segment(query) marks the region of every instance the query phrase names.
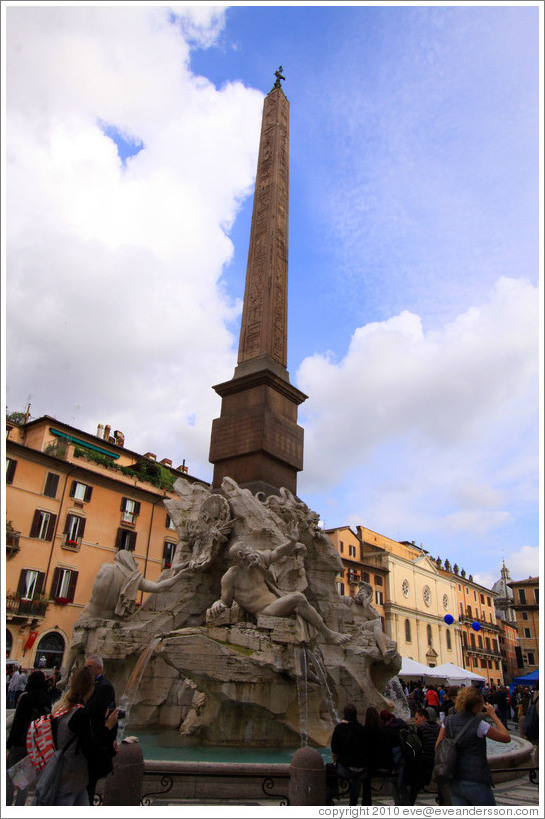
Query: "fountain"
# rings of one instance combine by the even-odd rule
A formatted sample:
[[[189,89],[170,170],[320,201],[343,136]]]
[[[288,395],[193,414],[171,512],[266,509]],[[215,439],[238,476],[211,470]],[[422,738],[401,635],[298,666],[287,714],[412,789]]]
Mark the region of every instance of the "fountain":
[[[184,737],[212,746],[250,744],[259,747],[327,746],[340,709],[351,700],[362,714],[370,704],[380,709],[393,706],[380,692],[402,666],[395,644],[384,635],[378,641],[374,628],[367,627],[374,614],[338,595],[334,581],[343,564],[328,536],[318,526],[318,516],[286,489],[269,499],[242,488],[233,480],[225,477],[219,490],[179,480],[175,487],[178,497],[164,502],[178,530],[179,540],[171,569],[163,570],[158,587],[137,611],[125,602],[120,615],[109,609],[105,618],[83,615],[73,628],[72,657],[80,662],[85,654],[97,653],[104,657],[106,673],[118,692],[122,691],[131,732],[143,727],[174,728]],[[288,613],[246,609],[235,599],[221,600],[233,572],[234,552],[252,549],[261,561],[260,578]],[[94,585],[102,583],[100,572]]]

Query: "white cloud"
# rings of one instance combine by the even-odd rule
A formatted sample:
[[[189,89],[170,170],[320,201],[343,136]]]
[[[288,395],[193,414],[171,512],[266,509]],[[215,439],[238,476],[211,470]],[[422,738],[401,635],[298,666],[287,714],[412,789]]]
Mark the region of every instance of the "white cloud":
[[[305,433],[305,470],[299,482],[299,491],[328,496],[328,487],[336,486],[330,508],[320,510],[329,526],[348,521],[329,517],[349,510],[351,523],[363,522],[379,532],[403,539],[416,532],[425,537],[437,532],[479,535],[504,527],[513,519],[513,509],[536,500],[537,466],[538,301],[537,289],[525,280],[500,279],[484,304],[471,308],[439,331],[425,332],[418,317],[405,312],[387,321],[357,328],[344,359],[336,363],[330,355],[316,355],[303,361],[297,376],[298,386],[310,396],[301,411]],[[436,551],[443,546],[424,544]]]
[[[30,395],[32,415],[51,414],[92,431],[100,421],[125,431],[127,447],[138,450],[157,449],[160,457],[190,458],[190,471],[204,477],[211,421],[219,410],[219,400],[210,386],[232,376],[236,344],[229,326],[241,308],[227,298],[220,278],[234,251],[228,232],[244,199],[251,193],[256,163],[263,94],[234,82],[218,90],[206,79],[192,75],[188,67],[190,50],[185,38],[209,45],[222,28],[223,9],[177,9],[183,24],[169,22],[169,9],[158,7],[78,7],[12,7],[8,9],[7,94],[8,105],[7,190],[7,303],[7,400],[10,410],[20,409]],[[123,168],[113,141],[100,130],[104,121],[145,145]]]

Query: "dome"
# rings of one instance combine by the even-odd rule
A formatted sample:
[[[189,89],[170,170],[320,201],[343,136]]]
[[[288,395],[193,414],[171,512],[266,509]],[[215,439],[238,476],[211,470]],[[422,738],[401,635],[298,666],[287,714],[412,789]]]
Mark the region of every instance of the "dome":
[[[492,587],[492,591],[497,594],[498,594],[499,598],[514,600],[514,594],[512,588],[508,585],[511,581],[508,568],[507,570],[504,563],[501,572],[501,577]]]

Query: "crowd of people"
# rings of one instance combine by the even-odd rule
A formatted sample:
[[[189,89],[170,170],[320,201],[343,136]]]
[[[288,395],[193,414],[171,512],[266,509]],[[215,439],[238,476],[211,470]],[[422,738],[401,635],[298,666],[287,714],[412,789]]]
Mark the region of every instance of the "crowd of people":
[[[59,668],[48,674],[38,668],[29,673],[19,667],[8,677],[7,690],[12,692],[11,706],[15,711],[7,739],[6,771],[27,755],[27,735],[31,722],[43,716],[52,714],[52,733],[56,749],[65,748],[61,777],[55,804],[61,806],[72,805],[85,806],[93,804],[97,782],[113,770],[113,759],[117,751],[117,712],[114,688],[104,676],[102,659],[97,655],[90,655],[82,667],[74,671],[64,692],[57,687],[61,677]],[[28,798],[27,788],[15,788],[8,773],[6,773],[6,793],[7,805],[25,805]],[[16,684],[12,685],[13,678],[17,673]]]
[[[505,686],[478,688],[474,686],[428,686],[415,682],[405,687],[405,694],[410,711],[410,718],[403,720],[391,711],[368,708],[363,720],[359,721],[355,705],[349,704],[345,707],[342,721],[335,727],[331,740],[331,750],[338,777],[347,782],[350,805],[357,805],[360,797],[362,805],[372,805],[372,779],[386,777],[392,784],[394,805],[414,805],[419,793],[432,783],[436,750],[445,737],[453,738],[464,729],[458,744],[458,753],[454,777],[439,788],[441,803],[455,805],[495,805],[492,779],[486,753],[486,737],[501,743],[511,742],[508,720],[513,720],[512,730],[518,728],[532,703],[538,708],[538,689],[514,689],[511,695]],[[333,793],[328,792],[328,804],[332,804]]]

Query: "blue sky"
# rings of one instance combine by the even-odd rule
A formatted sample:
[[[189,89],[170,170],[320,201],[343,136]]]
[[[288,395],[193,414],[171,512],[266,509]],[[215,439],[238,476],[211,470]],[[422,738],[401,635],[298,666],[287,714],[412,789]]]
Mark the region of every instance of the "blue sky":
[[[290,107],[290,224],[288,365],[291,381],[310,395],[298,415],[305,430],[305,465],[298,491],[329,527],[359,523],[394,538],[413,540],[489,584],[498,578],[503,556],[514,578],[539,572],[538,416],[540,272],[539,59],[540,5],[315,5],[161,6],[157,4],[18,6],[7,5],[6,56],[6,402],[11,411],[31,405],[32,417],[48,414],[92,432],[100,422],[122,430],[129,448],[188,463],[192,474],[209,480],[208,448],[211,421],[220,411],[212,385],[231,378],[236,360],[262,102],[282,64]]]

